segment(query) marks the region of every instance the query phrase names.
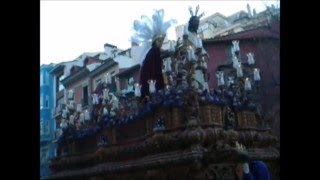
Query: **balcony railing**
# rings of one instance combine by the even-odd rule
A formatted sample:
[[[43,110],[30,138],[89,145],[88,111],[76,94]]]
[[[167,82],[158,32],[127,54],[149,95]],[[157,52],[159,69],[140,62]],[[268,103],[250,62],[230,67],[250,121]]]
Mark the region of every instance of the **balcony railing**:
[[[88,105],[88,98],[85,98],[81,99],[82,108],[83,107],[89,106]]]
[[[60,90],[57,94],[57,99],[59,99],[63,97],[64,95],[64,90]]]
[[[65,106],[67,105],[63,104],[58,104],[58,106],[54,108],[54,111],[53,116],[56,116],[60,114],[61,112],[62,114],[62,109],[65,109]]]

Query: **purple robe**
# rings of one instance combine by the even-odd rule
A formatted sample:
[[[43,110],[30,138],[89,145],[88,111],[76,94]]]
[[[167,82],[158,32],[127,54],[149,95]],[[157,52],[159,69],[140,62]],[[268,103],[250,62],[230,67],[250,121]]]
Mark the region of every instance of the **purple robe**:
[[[141,99],[142,99],[147,95],[149,95],[149,87],[148,80],[153,79],[151,80],[156,80],[156,85],[155,83],[156,89],[157,91],[165,87],[162,72],[162,67],[163,63],[162,61],[160,48],[153,46],[149,51],[146,56],[146,57],[143,62],[140,71],[140,84],[142,85],[141,90]]]

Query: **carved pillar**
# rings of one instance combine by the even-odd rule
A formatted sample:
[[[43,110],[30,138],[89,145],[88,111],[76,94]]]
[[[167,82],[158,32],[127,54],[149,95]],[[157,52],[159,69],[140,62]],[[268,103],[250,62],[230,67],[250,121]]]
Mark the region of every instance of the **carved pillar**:
[[[211,111],[211,106],[209,105],[203,105],[205,106],[200,106],[200,115],[199,113],[201,124],[203,124],[207,125],[212,123],[213,121],[212,122]]]
[[[216,126],[223,127],[223,123],[222,108],[219,106],[215,105],[211,105],[210,107],[211,115],[211,120],[214,124]]]
[[[172,114],[171,118],[172,126],[173,128],[178,127],[182,125],[181,122],[181,120],[182,116],[181,116],[179,108],[176,108],[176,107],[172,109]]]
[[[203,173],[205,178],[202,179],[222,180],[235,180],[240,179],[237,177],[236,170],[236,165],[234,164],[229,164],[222,163],[218,164],[211,164],[204,168]]]

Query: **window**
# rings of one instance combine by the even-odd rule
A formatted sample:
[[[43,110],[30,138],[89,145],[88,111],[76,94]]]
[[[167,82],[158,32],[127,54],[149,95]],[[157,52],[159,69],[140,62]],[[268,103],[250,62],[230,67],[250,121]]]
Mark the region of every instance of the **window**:
[[[59,77],[56,77],[55,81],[56,83],[55,87],[56,86],[55,88],[57,94],[59,91],[59,86],[60,82],[59,81]]]
[[[64,87],[60,81],[64,79],[64,76],[63,75],[59,77],[59,84],[58,82],[59,86],[59,91],[63,90],[64,88]]]
[[[44,134],[43,127],[43,120],[41,120],[40,123],[40,135],[43,135]]]
[[[46,95],[45,103],[45,107],[48,108],[49,108],[49,97],[50,96]]]
[[[47,76],[47,74],[44,70],[42,80],[43,80],[43,84],[46,85],[47,83],[46,74]]]
[[[110,89],[110,92],[116,92],[117,91],[117,87],[115,79],[115,71],[113,71],[110,73],[112,77],[112,82],[109,89]]]
[[[43,149],[42,151],[41,149],[40,156],[40,162],[41,164],[45,164],[47,161],[47,152],[48,150],[47,149]]]
[[[40,73],[40,84],[42,87],[43,83],[43,75],[44,74]]]
[[[47,119],[46,124],[46,135],[49,135],[50,131],[49,122]]]
[[[54,148],[54,157],[57,157],[57,148]]]
[[[68,92],[68,100],[74,100],[74,90],[70,89]]]
[[[95,90],[101,81],[101,79],[97,79],[95,82]]]
[[[57,93],[62,90],[64,89],[64,87],[61,83],[60,81],[63,79],[64,79],[64,75],[62,74],[56,77],[56,91]]]
[[[56,105],[57,108],[58,113],[62,108],[62,104],[64,104],[64,97],[62,97],[58,99],[57,102],[57,107]]]
[[[41,94],[40,97],[40,109],[44,108],[43,107],[43,94]]]
[[[88,86],[84,86],[83,89],[83,103],[82,101],[83,106],[89,105],[88,104]]]
[[[53,119],[53,131],[56,131],[56,125],[57,127],[56,123],[56,119]]]
[[[45,80],[44,84],[49,85],[49,73],[47,72],[45,72]]]

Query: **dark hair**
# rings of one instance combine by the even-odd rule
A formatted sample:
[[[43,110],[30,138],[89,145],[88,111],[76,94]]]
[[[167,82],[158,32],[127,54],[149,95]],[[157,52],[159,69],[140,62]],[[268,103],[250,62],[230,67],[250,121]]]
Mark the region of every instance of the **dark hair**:
[[[199,24],[200,20],[199,17],[195,16],[191,16],[188,23],[188,30],[191,31],[195,31],[195,33],[198,29]],[[195,28],[195,24],[192,22],[198,22],[197,28],[196,26]]]

